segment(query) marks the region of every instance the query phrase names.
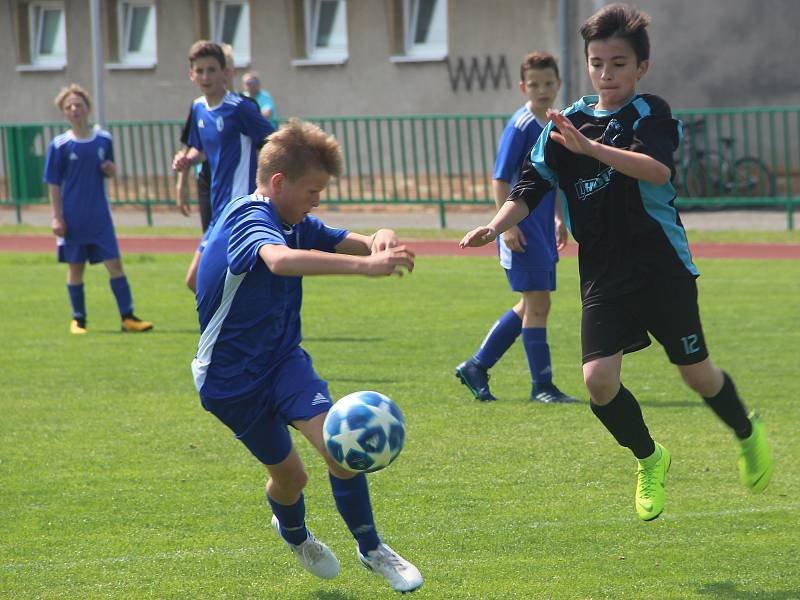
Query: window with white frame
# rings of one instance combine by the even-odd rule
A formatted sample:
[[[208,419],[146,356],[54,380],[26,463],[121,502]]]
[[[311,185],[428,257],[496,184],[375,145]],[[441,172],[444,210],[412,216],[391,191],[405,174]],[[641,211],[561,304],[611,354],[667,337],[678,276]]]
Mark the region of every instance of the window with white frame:
[[[249,65],[251,61],[250,48],[250,27],[249,6],[248,2],[220,0],[211,2],[211,30],[212,40],[217,43],[226,43],[232,46],[235,66],[240,67]]]
[[[333,61],[338,62],[346,60],[348,56],[347,17],[347,11],[346,0],[306,0],[305,7],[307,43],[307,58],[312,61]]]
[[[65,16],[63,2],[37,2],[29,4],[28,22],[30,30],[31,52],[31,64],[35,66],[61,68],[66,65],[66,39]]]
[[[156,37],[156,20],[155,7],[152,2],[145,0],[119,0],[118,5],[120,56],[120,61],[125,64],[148,65],[155,65],[157,60]]]
[[[445,58],[447,51],[447,0],[404,0],[405,24],[405,45],[406,55],[414,57]]]

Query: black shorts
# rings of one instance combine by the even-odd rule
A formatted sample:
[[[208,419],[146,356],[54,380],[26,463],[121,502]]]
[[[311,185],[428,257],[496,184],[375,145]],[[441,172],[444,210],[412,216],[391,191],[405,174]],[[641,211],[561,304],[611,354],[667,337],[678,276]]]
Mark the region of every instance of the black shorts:
[[[667,277],[650,283],[638,291],[618,297],[584,303],[581,328],[582,356],[584,364],[598,358],[614,355],[620,351],[627,353],[643,349],[651,344],[649,333],[663,346],[671,362],[677,365],[687,365],[699,363],[709,357],[701,325],[697,297],[696,279],[689,277]]]
[[[210,189],[210,170],[207,174],[204,170],[197,178],[198,207],[200,215],[202,231],[205,232],[208,230],[212,216],[211,212]],[[204,163],[204,168],[207,163]]]

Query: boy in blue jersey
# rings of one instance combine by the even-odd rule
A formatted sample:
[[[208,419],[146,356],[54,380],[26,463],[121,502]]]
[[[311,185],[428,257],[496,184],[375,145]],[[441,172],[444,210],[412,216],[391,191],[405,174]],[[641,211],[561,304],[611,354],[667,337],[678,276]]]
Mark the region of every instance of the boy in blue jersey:
[[[181,171],[207,160],[211,171],[211,214],[210,229],[222,210],[232,199],[251,193],[255,188],[256,154],[266,138],[275,128],[261,115],[256,104],[226,89],[233,74],[227,71],[224,50],[217,44],[203,40],[192,45],[189,52],[190,78],[204,94],[193,103],[192,114],[192,124],[188,139],[189,151],[176,153],[172,167],[177,171]],[[192,291],[196,291],[196,274],[205,240],[205,236],[194,256],[186,276],[186,284]]]
[[[476,354],[456,368],[456,375],[479,401],[495,401],[488,384],[488,371],[503,355],[521,334],[532,380],[531,400],[548,403],[570,403],[578,400],[561,392],[553,382],[551,360],[546,327],[550,304],[550,292],[556,290],[556,264],[559,250],[567,244],[567,234],[555,190],[551,190],[529,216],[497,238],[501,265],[505,270],[511,289],[523,295],[518,303],[501,316],[489,331]],[[534,52],[524,58],[521,65],[519,87],[529,100],[510,118],[502,135],[494,167],[493,190],[498,211],[508,196],[509,189],[517,182],[525,158],[548,122],[547,111],[553,104],[560,87],[558,68],[554,56],[543,52]]]
[[[545,128],[506,203],[488,225],[471,230],[461,241],[461,247],[484,245],[534,210],[547,191],[557,184],[566,193],[568,223],[578,244],[583,313],[581,330],[584,380],[591,397],[591,409],[620,445],[629,448],[637,460],[636,514],[644,521],[656,519],[663,510],[665,478],[671,462],[669,451],[651,437],[636,398],[621,383],[622,355],[650,345],[649,332],[659,341],[685,381],[732,431],[738,441],[739,480],[754,493],[766,488],[773,470],[773,460],[760,417],[747,412],[730,376],[711,363],[703,334],[697,300],[697,270],[691,259],[686,235],[674,206],[675,192],[670,180],[674,172],[673,154],[680,142],[680,123],[673,119],[669,105],[657,96],[637,93],[635,87],[649,67],[649,16],[625,4],[606,5],[581,26],[589,75],[597,95],[583,98],[561,113],[550,111],[551,123]]]
[[[327,546],[317,540],[306,527],[303,490],[308,478],[288,431],[289,424],[301,432],[326,461],[336,507],[357,542],[357,555],[362,564],[385,579],[396,591],[411,591],[424,583],[418,569],[381,541],[376,531],[365,475],[345,471],[327,453],[323,439],[323,422],[332,403],[327,383],[318,377],[308,354],[301,348],[300,318],[303,275],[356,274],[375,276],[398,274],[414,269],[414,253],[399,244],[392,230],[378,230],[372,237],[329,227],[311,215],[330,179],[341,172],[342,156],[337,142],[314,125],[293,120],[271,136],[259,155],[256,193],[229,202],[210,230],[197,278],[197,303],[201,334],[192,370],[202,405],[229,427],[268,471],[267,498],[273,512],[272,524],[304,568],[322,578],[336,577],[340,563]]]
[[[90,98],[87,92],[75,83],[61,90],[54,101],[70,125],[70,129],[52,140],[49,146],[45,166],[44,180],[47,184],[52,211],[52,230],[57,237],[58,261],[68,263],[67,289],[72,307],[71,334],[87,334],[87,316],[83,280],[87,260],[92,264],[103,262],[109,273],[111,287],[120,313],[122,331],[139,332],[151,330],[153,325],[135,316],[132,295],[123,267],[105,187],[105,178],[114,176],[116,172],[111,134],[99,127],[91,128],[89,124]]]

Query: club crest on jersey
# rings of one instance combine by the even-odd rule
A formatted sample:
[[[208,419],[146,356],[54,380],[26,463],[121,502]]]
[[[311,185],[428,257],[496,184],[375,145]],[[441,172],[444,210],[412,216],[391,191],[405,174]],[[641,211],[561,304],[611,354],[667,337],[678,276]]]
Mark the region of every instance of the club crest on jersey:
[[[199,128],[203,128],[205,127],[204,122],[202,118],[199,118],[197,123],[198,127]]]
[[[624,147],[623,139],[624,129],[622,124],[616,119],[612,118],[609,122],[603,134],[603,143],[616,147]]]
[[[104,161],[105,159],[105,152],[104,148],[100,147],[99,149],[98,147],[98,157],[100,161]]]
[[[218,116],[216,119],[216,128],[218,132],[222,132],[224,128],[224,120],[222,116]]]
[[[78,160],[78,156],[74,151],[72,152],[71,152],[69,156],[69,160]]]
[[[595,177],[590,179],[579,179],[575,184],[576,194],[579,200],[583,200],[590,195],[607,186],[610,182],[613,171],[612,167],[607,167]]]

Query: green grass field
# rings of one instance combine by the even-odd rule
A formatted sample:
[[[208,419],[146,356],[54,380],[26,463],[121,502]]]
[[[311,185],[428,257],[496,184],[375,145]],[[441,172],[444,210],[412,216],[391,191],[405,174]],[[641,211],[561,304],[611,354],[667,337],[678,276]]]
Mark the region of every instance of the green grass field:
[[[419,258],[416,272],[401,279],[307,278],[305,286],[304,342],[335,397],[360,389],[376,389],[393,397],[405,412],[408,429],[404,453],[389,469],[369,476],[378,527],[386,541],[418,566],[427,580],[414,599],[655,599],[786,600],[800,598],[799,354],[800,280],[796,262],[698,261],[704,325],[714,360],[733,374],[743,398],[765,418],[777,462],[774,480],[763,495],[751,495],[738,485],[733,437],[682,383],[658,346],[626,357],[623,380],[639,398],[653,435],[673,452],[664,516],[650,524],[639,522],[633,509],[634,461],[596,421],[587,405],[549,406],[528,403],[529,377],[520,343],[493,369],[492,387],[500,402],[476,403],[453,376],[453,366],[471,354],[495,318],[515,301],[494,258]],[[302,570],[269,526],[270,513],[263,498],[264,471],[220,423],[200,408],[189,370],[198,337],[192,296],[182,287],[188,256],[130,255],[125,259],[140,317],[155,321],[157,329],[145,335],[121,334],[104,270],[95,266],[86,273],[90,335],[70,336],[63,268],[48,255],[0,254],[3,314],[0,383],[0,598],[261,599],[355,600],[393,597],[387,585],[357,564],[353,542],[335,510],[322,463],[303,440],[297,440],[311,476],[306,493],[309,527],[339,555],[343,570],[335,581],[317,580]],[[561,262],[549,333],[557,382],[567,392],[586,398],[581,379],[576,261]]]
[[[718,231],[693,229],[687,232],[690,243],[800,243],[800,229],[780,231],[741,230]],[[115,229],[120,236],[162,236],[199,238],[199,228],[195,226],[189,227],[159,226],[154,227],[140,226],[120,226]],[[448,239],[457,240],[464,236],[465,231],[458,229],[416,228],[396,228],[398,235],[404,239],[416,239],[433,240]],[[50,227],[29,225],[0,225],[0,235],[35,234],[52,236]],[[368,236],[375,230],[358,230]]]

